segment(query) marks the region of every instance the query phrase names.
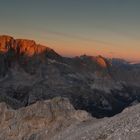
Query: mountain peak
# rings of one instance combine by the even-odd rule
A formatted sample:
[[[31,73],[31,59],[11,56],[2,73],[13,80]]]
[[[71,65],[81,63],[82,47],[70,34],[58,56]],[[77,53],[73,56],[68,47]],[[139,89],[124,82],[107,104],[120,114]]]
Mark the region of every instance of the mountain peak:
[[[0,61],[1,63],[0,74],[1,72],[0,76],[5,76],[10,69],[13,68],[20,66],[25,71],[31,74],[35,73],[36,71],[36,67],[43,63],[47,62],[48,58],[49,59],[61,60],[61,56],[57,54],[54,50],[45,46],[38,44],[36,44],[36,42],[32,40],[22,39],[15,39],[13,38],[14,37],[2,35],[4,36],[0,36]]]
[[[4,52],[7,51],[7,48],[8,44],[14,39],[10,36],[4,35],[1,35],[0,38],[0,52]]]
[[[99,67],[100,66],[102,68],[106,68],[110,65],[107,64],[109,64],[107,60],[107,59],[100,55],[98,56],[93,56],[83,55],[81,56],[80,57],[80,58],[85,59],[87,59],[91,61],[96,63],[96,65],[97,63]]]
[[[13,39],[13,37],[8,35],[0,35],[0,40],[3,39],[8,39],[6,40],[10,39]]]
[[[107,68],[108,66],[106,59],[100,55],[96,57],[96,60],[99,65],[104,68]]]
[[[1,53],[5,53],[9,51],[9,50],[13,50],[17,55],[24,54],[27,56],[32,56],[38,54],[45,53],[49,54],[47,53],[55,53],[56,56],[56,54],[58,55],[54,50],[45,46],[39,44],[35,44],[37,43],[33,40],[23,39],[14,39],[13,37],[6,35],[1,35],[0,38],[0,51]]]

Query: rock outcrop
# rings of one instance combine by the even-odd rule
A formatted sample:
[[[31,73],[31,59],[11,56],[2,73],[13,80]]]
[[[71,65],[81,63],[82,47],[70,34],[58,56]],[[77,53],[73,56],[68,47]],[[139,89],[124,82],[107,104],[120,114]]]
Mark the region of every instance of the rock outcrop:
[[[32,56],[45,53],[52,52],[56,55],[58,55],[56,52],[51,49],[45,46],[38,44],[36,44],[36,42],[32,40],[22,39],[14,39],[14,38],[9,36],[3,35],[4,36],[0,36],[0,51],[1,53],[5,53],[11,51],[12,51],[16,54],[14,55],[23,55],[23,54],[27,56]]]
[[[97,140],[139,140],[140,138],[140,105],[137,105],[126,109],[121,113],[115,116],[110,118],[106,118],[97,120],[92,120],[84,122],[81,122],[80,125],[75,125],[66,129],[64,130],[66,131],[61,132],[55,136],[56,137],[52,140],[58,139],[57,140]]]
[[[4,103],[0,103],[0,140],[44,140],[49,139],[49,140],[55,135],[67,128],[72,126],[73,125],[78,124],[81,122],[86,121],[91,119],[91,117],[87,112],[79,110],[75,110],[71,104],[70,103],[68,99],[59,97],[53,98],[55,99],[44,101],[40,101],[36,103],[25,108],[23,108],[16,110],[11,109],[11,108]]]
[[[108,67],[108,63],[107,63],[106,59],[101,56],[97,56],[99,57],[96,57],[96,60],[99,65],[104,68],[107,68]]]
[[[96,119],[91,117],[91,115],[84,111],[80,110],[75,110],[73,106],[70,103],[68,99],[59,97],[57,97],[50,100],[36,102],[36,103],[29,106],[21,108],[17,110],[14,110],[4,103],[0,103],[0,140],[140,140],[140,105],[133,106],[126,109],[121,113],[115,116],[110,118]]]
[[[32,40],[22,39],[14,39],[13,37],[7,36],[3,35],[5,36],[0,36],[0,62],[1,60],[0,66],[1,64],[0,71],[0,77],[4,77],[9,71],[11,68],[15,68],[20,67],[26,72],[32,74],[36,72],[36,67],[38,67],[41,63],[45,63],[46,62],[46,58],[51,58],[59,60],[61,59],[61,56],[58,54],[52,49],[48,47],[38,44],[36,44],[36,42]]]

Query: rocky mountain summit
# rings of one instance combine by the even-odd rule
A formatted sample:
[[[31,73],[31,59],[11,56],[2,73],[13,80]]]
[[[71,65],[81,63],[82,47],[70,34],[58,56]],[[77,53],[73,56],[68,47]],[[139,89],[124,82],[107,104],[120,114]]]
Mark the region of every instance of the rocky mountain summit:
[[[93,119],[87,120],[77,125],[73,125],[72,127],[68,127],[65,131],[58,133],[53,139],[53,140],[57,139],[58,140],[81,140],[139,140],[140,138],[140,106],[138,103],[138,105],[131,107],[130,107],[126,109],[121,113],[113,117],[109,118],[97,119],[99,120]]]
[[[101,56],[91,56],[83,55],[78,57],[70,58],[62,57],[52,49],[35,43],[35,41],[24,39],[15,39],[9,36],[0,36],[0,102],[5,102],[9,105],[14,109],[18,109],[32,104],[38,101],[47,100],[59,96],[68,98],[72,104],[76,109],[80,109],[85,110],[92,114],[95,117],[100,118],[114,115],[121,112],[125,108],[134,104],[138,103],[140,100],[140,71],[139,66],[135,64],[135,65],[123,62],[125,61],[109,60]]]
[[[4,103],[0,103],[0,140],[44,140],[49,139],[61,131],[73,125],[79,124],[81,122],[92,119],[91,118],[91,117],[87,112],[79,110],[75,110],[71,104],[70,103],[68,99],[64,98],[57,97],[53,99],[45,101],[40,101],[32,105],[25,108],[24,107],[17,110],[12,109]]]
[[[56,97],[51,100],[39,101],[27,107],[24,107],[17,110],[14,110],[4,103],[0,103],[0,140],[139,140],[140,136],[140,118],[139,120],[140,114],[140,104],[126,109],[121,113],[113,117],[109,118],[98,119],[92,118],[90,114],[85,111],[79,110],[75,110],[73,106],[72,106],[67,98]]]
[[[10,51],[14,53],[16,54],[14,55],[21,55],[32,56],[45,53],[46,51],[46,53],[51,52],[55,54],[55,52],[51,49],[45,46],[38,44],[36,44],[36,42],[32,40],[22,39],[14,39],[13,37],[2,35],[4,36],[0,36],[0,52],[3,53],[9,52],[10,54]]]

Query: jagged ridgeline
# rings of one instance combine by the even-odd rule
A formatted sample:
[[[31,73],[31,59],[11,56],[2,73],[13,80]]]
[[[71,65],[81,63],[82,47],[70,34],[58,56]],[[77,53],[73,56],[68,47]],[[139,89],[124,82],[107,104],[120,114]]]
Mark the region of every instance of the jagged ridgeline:
[[[36,42],[31,40],[21,39],[15,39],[9,36],[0,36],[0,101],[8,103],[11,107],[16,109],[25,106],[32,104],[39,100],[43,100],[50,99],[57,96],[67,97],[76,109],[83,109],[91,113],[93,116],[98,117],[112,116],[120,112],[126,107],[139,102],[140,100],[140,64],[131,64],[123,60],[117,59],[108,59],[101,56],[96,57],[83,55],[78,57],[70,58],[62,57],[52,49],[48,47],[42,45],[36,44]]]

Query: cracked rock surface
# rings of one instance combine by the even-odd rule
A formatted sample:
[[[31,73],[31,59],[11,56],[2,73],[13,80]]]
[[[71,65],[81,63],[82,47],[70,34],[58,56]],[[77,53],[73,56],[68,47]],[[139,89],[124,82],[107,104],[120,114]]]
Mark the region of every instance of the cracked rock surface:
[[[121,113],[113,117],[100,119],[92,118],[90,114],[85,111],[79,110],[75,110],[73,106],[72,106],[67,98],[56,97],[51,100],[40,101],[27,107],[24,107],[17,110],[12,109],[4,103],[0,103],[0,140],[140,140],[140,105],[133,106],[126,109]]]
[[[78,124],[83,121],[85,121],[91,119],[91,117],[87,112],[80,110],[75,110],[71,104],[70,103],[68,99],[59,97],[57,97],[50,100],[44,101],[40,101],[32,105],[15,110],[12,109],[4,103],[0,103],[0,140],[44,140],[49,139],[58,133],[69,127],[73,125]]]

